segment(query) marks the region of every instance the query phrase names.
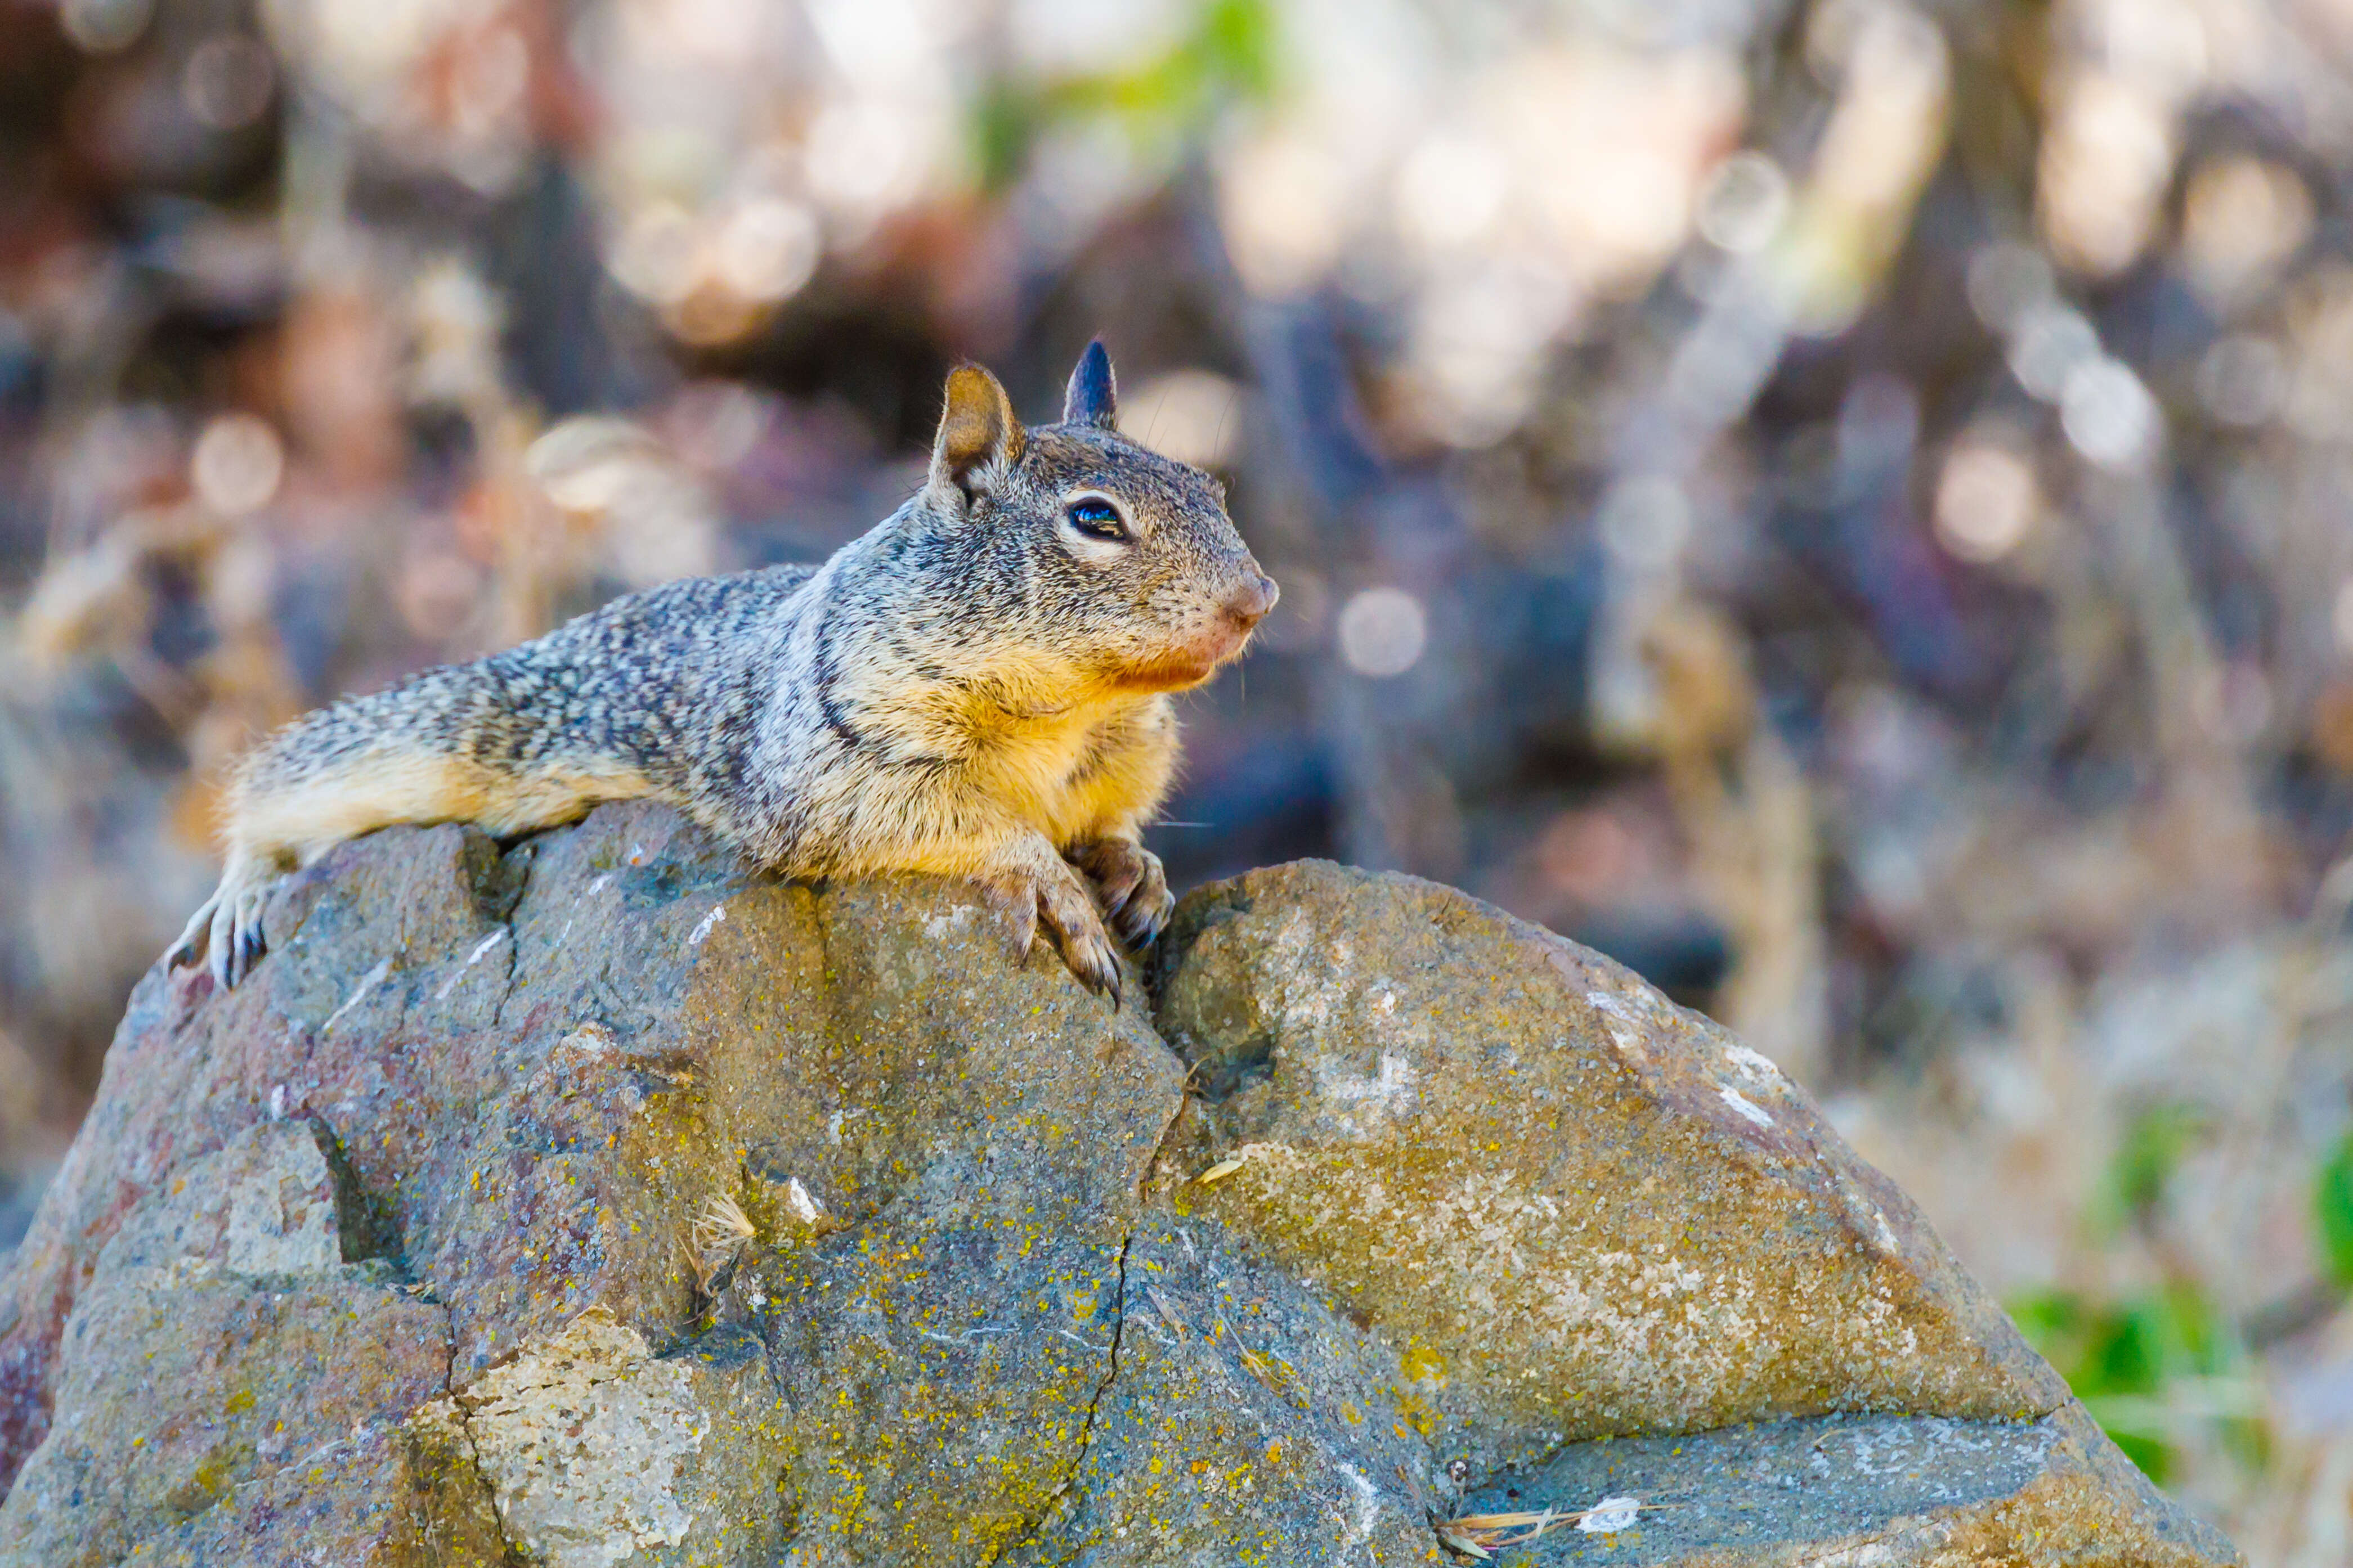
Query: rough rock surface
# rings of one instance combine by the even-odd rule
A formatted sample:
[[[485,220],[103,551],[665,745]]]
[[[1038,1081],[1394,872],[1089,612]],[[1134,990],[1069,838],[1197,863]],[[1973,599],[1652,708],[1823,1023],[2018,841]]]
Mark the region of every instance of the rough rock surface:
[[[201,975],[150,973],[133,995],[96,1106],[0,1289],[0,1565],[321,1562],[375,1565],[1396,1563],[1446,1561],[1446,1521],[1630,1495],[1646,1504],[1614,1533],[1564,1529],[1502,1552],[1507,1560],[1748,1564],[1846,1551],[1874,1563],[2209,1563],[2235,1557],[2126,1465],[1887,1182],[1855,1159],[1772,1066],[1599,957],[1441,888],[1312,863],[1256,873],[1187,900],[1158,960],[1156,1012],[1112,1013],[1045,955],[1010,966],[996,926],[963,889],[915,879],[799,888],[756,877],[664,810],[631,805],[506,849],[467,829],[393,830],[337,850],[273,899],[270,958],[227,996]]]
[[[1926,1411],[1985,1419],[2029,1418],[2064,1402],[2065,1386],[1968,1279],[1900,1192],[1851,1152],[1775,1066],[1706,1020],[1675,1007],[1622,967],[1444,888],[1304,865],[1256,874],[1193,900],[1173,933],[1161,1024],[1201,1075],[1202,1099],[1171,1149],[1242,1163],[1194,1204],[1335,1296],[1386,1342],[1423,1389],[1432,1437],[1482,1462],[1534,1459],[1558,1441],[1639,1431],[1689,1431],[1746,1419],[1847,1411]]]
[[[1639,1498],[1642,1506],[1628,1528],[1604,1535],[1571,1529],[1546,1532],[1507,1558],[1525,1566],[1602,1561],[1627,1568],[1758,1563],[1931,1564],[1937,1568],[2050,1563],[2187,1563],[2208,1561],[2215,1542],[2179,1512],[2144,1506],[2137,1473],[2079,1409],[2066,1408],[2034,1423],[1990,1423],[1916,1416],[1833,1416],[1778,1422],[1686,1436],[1570,1444],[1535,1473],[1493,1485],[1468,1500],[1472,1511],[1524,1510],[1531,1500]]]

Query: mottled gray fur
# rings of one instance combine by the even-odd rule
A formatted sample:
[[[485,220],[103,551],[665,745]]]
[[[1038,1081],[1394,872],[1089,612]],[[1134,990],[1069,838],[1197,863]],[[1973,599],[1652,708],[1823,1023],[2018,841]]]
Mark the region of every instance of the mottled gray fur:
[[[1200,682],[1239,652],[1276,595],[1228,519],[1215,481],[1119,437],[1109,361],[1094,344],[1073,374],[1061,423],[1024,431],[995,378],[969,365],[953,374],[928,482],[902,509],[826,562],[674,583],[617,600],[533,642],[327,707],[282,729],[245,759],[231,785],[224,880],[174,949],[174,960],[209,952],[217,982],[232,985],[262,954],[261,908],[271,881],[344,838],[395,822],[465,820],[510,835],[571,819],[601,800],[649,795],[671,802],[760,864],[807,878],[909,868],[974,877],[1007,917],[1017,951],[1026,951],[1041,917],[1080,978],[1117,998],[1119,971],[1103,919],[1133,945],[1155,937],[1169,907],[1164,876],[1137,837],[1167,788],[1176,752],[1169,692]]]

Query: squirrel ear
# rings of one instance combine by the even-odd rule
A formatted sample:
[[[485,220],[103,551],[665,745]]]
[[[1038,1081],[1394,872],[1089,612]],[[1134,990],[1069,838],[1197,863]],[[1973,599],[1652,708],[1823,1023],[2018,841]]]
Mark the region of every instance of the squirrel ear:
[[[929,478],[934,488],[953,488],[969,496],[1019,461],[1026,447],[1026,434],[1003,387],[987,370],[968,363],[953,369],[946,383],[944,409],[936,437]]]
[[[1068,381],[1062,423],[1113,429],[1116,416],[1116,387],[1111,359],[1099,338],[1090,342]]]

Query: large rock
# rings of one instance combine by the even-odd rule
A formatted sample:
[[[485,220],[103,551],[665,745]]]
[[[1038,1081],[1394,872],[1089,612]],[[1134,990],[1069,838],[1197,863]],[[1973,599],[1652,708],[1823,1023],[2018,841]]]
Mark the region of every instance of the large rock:
[[[1625,1562],[1779,1563],[1875,1543],[1873,1563],[2220,1563],[2233,1553],[2126,1466],[1887,1182],[1855,1159],[1772,1066],[1599,957],[1440,888],[1311,864],[1257,873],[1188,900],[1159,960],[1157,1017],[1109,1011],[1044,954],[1016,969],[985,910],[960,887],[909,878],[809,889],[756,877],[668,812],[638,805],[506,850],[459,827],[390,831],[337,850],[272,900],[273,955],[227,996],[200,975],[151,973],[134,994],[90,1120],[0,1286],[0,1564],[956,1564],[1429,1563],[1526,1529],[1452,1521],[1632,1495],[1649,1505],[1607,1538]],[[1515,1550],[1566,1562],[1598,1538],[1567,1528]]]
[[[1331,1295],[1387,1344],[1418,1384],[1422,1424],[1440,1448],[1487,1464],[1532,1461],[1561,1441],[1841,1411],[1928,1412],[1988,1420],[2031,1418],[2065,1402],[2065,1386],[1965,1275],[1904,1195],[1852,1153],[1773,1064],[1600,956],[1443,888],[1309,863],[1251,875],[1191,900],[1172,934],[1162,1026],[1198,1074],[1202,1091],[1169,1152],[1240,1161],[1239,1170],[1190,1203]]]

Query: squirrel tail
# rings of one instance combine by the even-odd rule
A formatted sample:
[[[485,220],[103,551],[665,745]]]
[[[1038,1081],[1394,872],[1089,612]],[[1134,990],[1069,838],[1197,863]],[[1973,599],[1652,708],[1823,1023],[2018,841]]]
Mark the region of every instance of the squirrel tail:
[[[573,819],[597,802],[652,794],[653,783],[609,748],[586,743],[548,747],[534,718],[487,695],[479,666],[435,671],[387,692],[353,699],[305,717],[273,735],[241,763],[231,785],[224,829],[226,861],[221,882],[165,956],[168,963],[188,963],[206,952],[216,981],[232,986],[259,959],[267,943],[261,919],[269,890],[282,874],[312,860],[336,844],[392,825],[469,821],[501,837]]]
[[[219,883],[164,955],[167,967],[206,957],[216,984],[231,987],[258,962],[266,946],[261,917],[269,891],[281,876],[343,839],[394,824],[480,818],[499,794],[491,771],[429,736],[371,724],[367,714],[332,708],[308,717],[272,736],[240,763],[230,787],[223,827],[225,864]]]

